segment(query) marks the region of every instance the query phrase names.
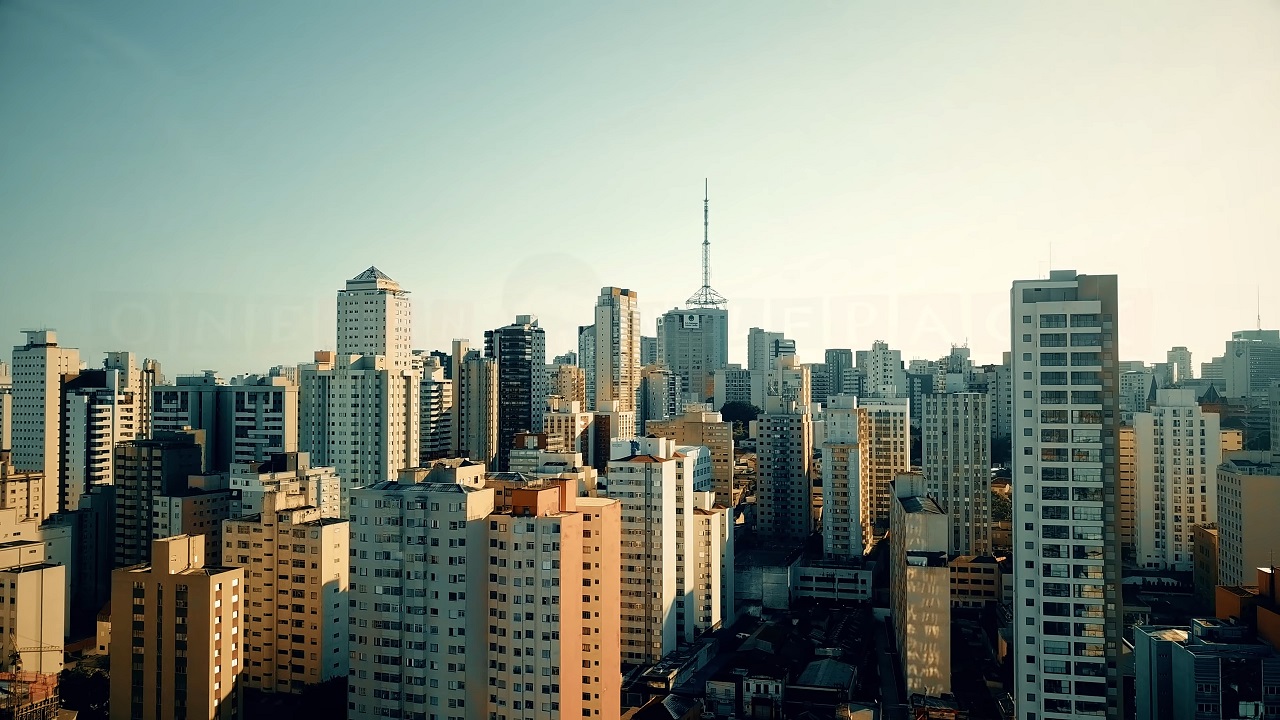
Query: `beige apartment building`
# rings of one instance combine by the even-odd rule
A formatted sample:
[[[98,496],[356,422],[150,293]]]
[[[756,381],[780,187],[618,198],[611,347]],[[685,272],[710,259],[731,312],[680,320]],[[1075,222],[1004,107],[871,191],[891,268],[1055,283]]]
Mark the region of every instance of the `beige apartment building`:
[[[157,540],[153,542],[151,564],[117,569],[112,576],[111,692],[110,705],[112,720],[229,720],[243,716],[243,696],[240,681],[244,671],[242,630],[244,569],[204,565],[205,538],[185,535]]]
[[[732,423],[724,421],[720,413],[707,404],[695,403],[686,405],[682,416],[668,420],[646,422],[646,434],[668,438],[680,445],[701,446],[707,447],[711,453],[713,486],[716,504],[733,507],[733,479],[734,447]]]
[[[7,449],[0,449],[0,509],[11,509],[16,511],[20,519],[33,519],[38,521],[45,518],[43,496],[45,487],[43,474],[39,472],[20,472],[15,469],[12,460],[12,452]]]
[[[1272,566],[1274,550],[1280,547],[1280,523],[1276,519],[1276,508],[1280,507],[1280,464],[1273,463],[1271,453],[1264,451],[1243,451],[1229,454],[1217,469],[1217,504],[1219,555],[1219,584],[1232,586],[1246,584],[1253,575],[1254,568]]]
[[[33,539],[8,541],[0,545],[0,659],[9,671],[16,670],[11,659],[16,651],[22,671],[56,675],[63,670],[67,599],[67,568],[47,561],[45,543],[37,536]]]
[[[948,515],[933,498],[926,496],[924,476],[913,473],[899,475],[890,485],[895,496],[893,501],[890,538],[890,589],[891,613],[908,694],[920,694],[937,697],[950,692],[950,631],[951,585],[946,552],[949,538]]]
[[[81,371],[79,349],[60,347],[55,330],[25,331],[26,345],[14,347],[12,355],[12,461],[17,470],[41,473],[48,486],[42,494],[41,519],[58,511],[59,495],[56,485],[62,474],[60,445],[63,427],[63,418],[61,397],[64,384]]]
[[[889,526],[893,495],[891,484],[899,474],[910,472],[910,418],[909,399],[904,397],[883,397],[879,398],[859,398],[859,405],[867,411],[866,424],[860,436],[867,445],[867,469],[862,475],[863,486],[860,495],[864,547],[869,547],[876,538],[882,536]]]
[[[1135,431],[1133,425],[1123,425],[1118,427],[1118,458],[1119,490],[1117,497],[1119,508],[1119,532],[1123,557],[1127,560],[1134,561],[1137,555],[1137,515],[1135,506],[1137,491],[1137,447]]]
[[[337,517],[325,517],[297,488],[267,492],[262,495],[260,512],[223,521],[223,555],[226,566],[243,568],[245,609],[241,620],[245,686],[267,692],[297,693],[311,685],[347,675],[349,523]]]

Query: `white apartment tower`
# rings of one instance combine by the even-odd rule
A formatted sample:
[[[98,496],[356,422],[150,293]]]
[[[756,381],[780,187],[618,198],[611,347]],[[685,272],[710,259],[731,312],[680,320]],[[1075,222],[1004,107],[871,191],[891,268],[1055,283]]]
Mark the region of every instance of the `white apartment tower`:
[[[398,283],[373,266],[346,282],[346,287],[337,293],[337,355],[387,356],[389,369],[398,371],[411,369],[412,319],[408,291],[402,290]]]
[[[445,369],[437,357],[427,356],[422,360],[419,408],[420,412],[420,441],[419,464],[424,465],[433,460],[446,458],[452,456],[454,389],[453,381],[445,377]]]
[[[864,394],[871,397],[896,397],[905,395],[908,391],[906,373],[902,362],[901,351],[892,349],[883,341],[875,341],[869,351],[856,351],[856,366],[864,372]]]
[[[749,329],[748,336],[748,370],[764,372],[775,368],[779,357],[796,356],[796,348],[795,341],[785,338],[783,333],[766,331],[761,328],[754,327]]]
[[[599,409],[602,402],[617,401],[619,411],[635,413],[640,380],[640,317],[637,292],[631,290],[613,287],[606,287],[601,290],[595,309],[595,324],[594,359],[584,356],[584,362],[594,362],[595,404],[592,409]]]
[[[466,457],[493,467],[499,451],[499,373],[497,361],[493,358],[483,357],[478,350],[468,349],[467,340],[455,340],[453,344],[454,362],[454,457]]]
[[[1015,569],[1015,644],[1011,652],[1015,669],[1017,715],[1022,720],[1060,720],[1101,716],[1116,720],[1123,717],[1119,662],[1122,649],[1123,603],[1120,591],[1121,554],[1117,444],[1119,417],[1117,280],[1115,275],[1088,276],[1069,271],[1052,271],[1048,279],[1015,281],[1011,291],[1014,404],[1014,465],[1013,486]]]
[[[861,515],[861,495],[863,484],[863,474],[869,470],[869,441],[865,442],[860,438],[860,429],[867,424],[867,410],[858,406],[857,397],[845,395],[831,396],[823,414],[825,437],[822,447],[822,527],[824,555],[829,558],[845,558],[862,556],[864,551]]]
[[[62,451],[63,455],[60,506],[65,511],[73,511],[79,507],[80,498],[95,486],[113,484],[113,450],[116,443],[149,436],[140,432],[141,397],[128,386],[125,373],[117,369],[103,370],[87,370],[65,384]]]
[[[316,352],[316,362],[300,366],[300,450],[308,453],[314,465],[333,467],[340,477],[344,513],[351,488],[394,478],[402,468],[417,466],[420,449],[420,381],[418,373],[410,369],[395,370],[385,356],[335,356],[330,351]]]
[[[1193,525],[1217,522],[1217,470],[1222,456],[1218,414],[1201,412],[1194,389],[1160,389],[1150,411],[1134,415],[1135,465],[1135,537],[1138,562],[1144,567],[1188,572],[1192,571]]]
[[[710,454],[705,447],[681,446],[666,438],[638,438],[615,442],[614,458],[608,464],[608,498],[621,502],[622,602],[621,612],[622,662],[625,667],[653,663],[705,631],[717,628],[724,618],[723,607],[714,593],[723,592],[724,575],[732,573],[732,536],[722,536],[731,530],[722,515],[708,521],[705,514],[727,513],[724,508],[715,508]],[[711,565],[719,565],[720,588],[705,588],[713,583]],[[713,536],[702,536],[700,531],[711,531]],[[730,565],[725,569],[726,552]]]
[[[922,417],[922,461],[927,493],[936,499],[950,517],[950,536],[948,550],[953,555],[983,554],[990,551],[991,507],[990,475],[991,415],[990,397],[987,393],[964,392],[925,395]]]
[[[12,357],[13,410],[12,415],[12,462],[17,470],[42,472],[47,486],[43,495],[45,516],[57,512],[60,495],[56,486],[61,477],[62,391],[64,382],[80,372],[80,357],[78,349],[59,347],[55,330],[25,331],[26,345],[14,347]]]

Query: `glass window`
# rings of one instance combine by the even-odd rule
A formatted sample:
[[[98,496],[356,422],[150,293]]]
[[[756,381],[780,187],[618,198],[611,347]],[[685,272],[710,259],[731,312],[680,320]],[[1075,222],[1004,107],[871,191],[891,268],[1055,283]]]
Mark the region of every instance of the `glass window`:
[[[1044,314],[1040,316],[1040,328],[1066,328],[1067,318],[1065,314]]]

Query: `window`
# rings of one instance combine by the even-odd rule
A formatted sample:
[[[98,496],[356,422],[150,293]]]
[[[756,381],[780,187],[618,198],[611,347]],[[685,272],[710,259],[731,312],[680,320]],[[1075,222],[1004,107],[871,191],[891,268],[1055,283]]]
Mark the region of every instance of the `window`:
[[[1044,314],[1040,316],[1040,328],[1065,328],[1067,325],[1067,318],[1065,314]]]

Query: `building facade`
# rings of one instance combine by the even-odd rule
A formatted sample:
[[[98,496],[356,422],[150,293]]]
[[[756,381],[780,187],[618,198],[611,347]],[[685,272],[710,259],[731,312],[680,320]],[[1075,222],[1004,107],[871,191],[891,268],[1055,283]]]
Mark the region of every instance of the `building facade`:
[[[346,282],[345,288],[337,292],[337,355],[374,356],[386,356],[388,369],[395,371],[407,371],[411,368],[412,324],[411,304],[407,292],[395,281],[373,266]]]
[[[485,332],[485,357],[495,359],[497,375],[497,441],[496,468],[504,472],[507,468],[507,459],[517,433],[526,432],[542,432],[548,392],[545,368],[545,333],[533,315],[518,315],[513,324],[494,330]]]
[[[656,342],[657,358],[679,377],[681,398],[684,402],[695,403],[705,402],[714,394],[713,373],[728,366],[728,323],[727,310],[710,307],[698,307],[686,309],[675,308],[658,317]]]
[[[920,474],[900,474],[891,484],[893,495],[889,556],[891,614],[908,695],[920,694],[936,698],[951,692],[950,610],[951,606],[950,581],[946,549],[950,539],[947,514],[934,499],[925,494],[925,479]]]
[[[1015,626],[1014,670],[1017,714],[1020,720],[1059,720],[1103,715],[1118,720],[1123,717],[1119,673],[1123,618],[1120,590],[1120,532],[1114,518],[1118,508],[1119,472],[1116,447],[1119,421],[1117,280],[1115,276],[1088,276],[1069,271],[1052,271],[1048,280],[1015,281],[1011,290],[1014,401],[1013,466]]]
[[[591,408],[598,410],[602,402],[617,402],[619,411],[635,413],[640,379],[640,316],[637,293],[631,290],[613,287],[601,288],[595,309],[593,356],[584,356],[583,363],[594,361],[595,404]]]
[[[110,717],[114,720],[165,720],[169,718],[209,718],[213,720],[230,720],[243,716],[244,638],[242,620],[244,612],[244,569],[205,565],[203,554],[205,539],[184,535],[154,541],[151,565],[137,565],[116,570],[112,576],[112,631],[110,645]]]
[[[11,371],[12,381],[12,462],[19,471],[39,471],[50,487],[43,494],[43,516],[58,512],[61,493],[56,485],[62,476],[61,442],[63,431],[62,395],[64,384],[80,372],[80,355],[77,349],[59,346],[55,330],[25,331],[26,345],[13,347]]]
[[[991,550],[990,528],[992,524],[991,509],[990,466],[991,416],[989,394],[962,392],[925,396],[922,418],[922,459],[928,494],[935,497],[950,517],[949,553],[964,555],[985,553]]]
[[[1217,517],[1217,469],[1221,459],[1221,443],[1218,414],[1201,412],[1193,389],[1160,389],[1150,411],[1136,414],[1134,420],[1136,484],[1134,497],[1137,560],[1145,568],[1189,571],[1193,569],[1193,525],[1215,521]]]

